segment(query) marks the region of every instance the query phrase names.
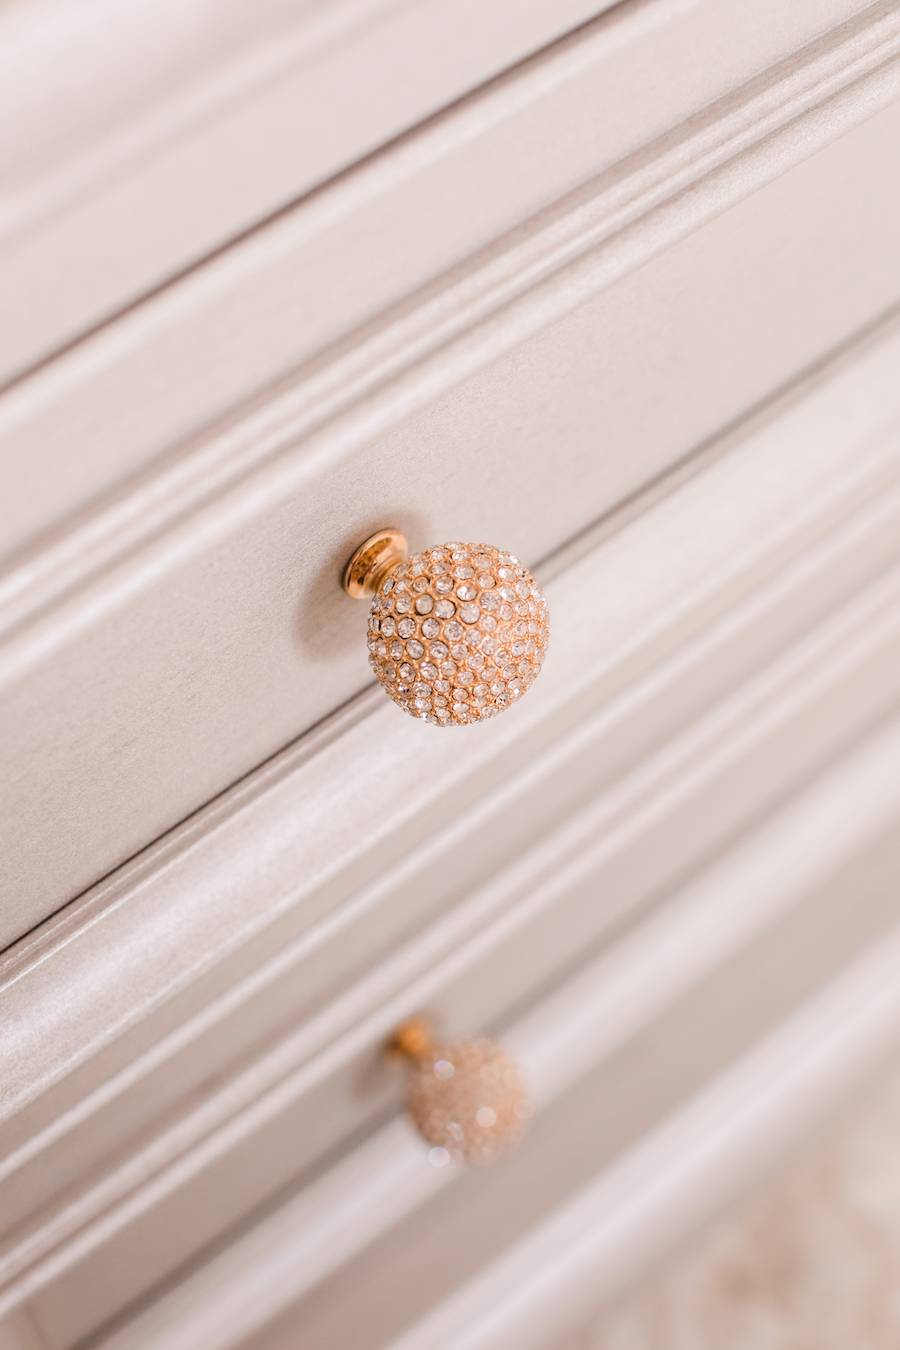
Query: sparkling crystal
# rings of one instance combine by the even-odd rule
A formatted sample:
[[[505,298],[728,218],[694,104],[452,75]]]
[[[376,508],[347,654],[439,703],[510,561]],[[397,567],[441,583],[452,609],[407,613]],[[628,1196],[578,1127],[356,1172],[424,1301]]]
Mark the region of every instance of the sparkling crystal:
[[[457,543],[426,551],[395,570],[374,598],[370,611],[368,645],[373,671],[388,692],[406,711],[436,725],[476,721],[495,715],[528,688],[539,671],[546,652],[549,634],[546,603],[526,570],[510,556],[484,544]]]

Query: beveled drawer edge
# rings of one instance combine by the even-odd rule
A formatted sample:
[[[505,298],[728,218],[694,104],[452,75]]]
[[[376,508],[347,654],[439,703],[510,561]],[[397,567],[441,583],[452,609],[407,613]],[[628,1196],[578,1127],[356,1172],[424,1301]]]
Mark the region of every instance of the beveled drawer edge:
[[[599,1292],[614,1293],[674,1239],[751,1184],[755,1175],[812,1127],[884,1060],[900,1038],[900,990],[894,977],[900,944],[900,925],[881,914],[877,943],[847,954],[831,941],[829,978],[811,993],[801,985],[795,1008],[773,1028],[759,1015],[759,1036],[748,1051],[742,1044],[705,1084],[670,1114],[645,1120],[645,1132],[536,1229],[521,1234],[497,1262],[418,1318],[409,1332],[409,1350],[432,1345],[500,1350],[510,1344],[531,1345],[536,1326],[570,1324]],[[659,1025],[657,1052],[665,1054],[666,1028],[686,991],[699,991],[719,967],[740,962],[736,978],[751,987],[766,968],[759,941],[777,950],[784,924],[799,908],[822,920],[829,867],[847,874],[882,853],[900,815],[892,769],[900,750],[900,720],[893,720],[826,776],[678,891],[662,912],[644,921],[627,939],[592,957],[503,1033],[525,1068],[541,1111],[587,1077],[599,1080],[591,1095],[582,1087],[582,1109],[604,1110],[604,1065],[650,1025]],[[104,1350],[150,1350],[164,1339],[168,1350],[223,1350],[238,1343],[324,1281],[417,1208],[432,1202],[460,1174],[430,1169],[405,1122],[392,1118],[303,1188],[288,1190],[280,1204],[244,1229],[97,1339]],[[353,1196],[354,1223],[345,1221],[346,1197]],[[737,901],[723,914],[723,893]],[[879,892],[874,909],[887,910]]]
[[[89,1028],[91,1001],[97,1000],[97,1012],[101,1015],[94,1032],[94,1047],[99,1050],[112,1031],[107,994],[100,994],[105,983],[111,992],[117,985],[129,1004],[141,998],[136,992],[134,980],[121,970],[120,952],[103,939],[102,925],[105,920],[103,912],[90,913],[88,896],[83,917],[86,921],[80,932],[71,925],[72,915],[68,915],[60,932],[65,934],[58,943],[54,936],[54,924],[47,925],[43,938],[28,944],[22,951],[24,962],[16,969],[16,961],[6,963],[7,980],[0,1001],[10,992],[25,995],[21,1025],[26,1037],[30,1032],[37,1038],[32,1052],[21,1046],[14,1052],[10,1067],[14,1076],[24,1056],[29,1054],[32,1065],[40,1062],[42,1041],[45,1051],[49,1047],[53,1057],[57,1057],[57,1070],[47,1064],[45,1083],[49,1086],[62,1068],[71,1067],[73,1059],[84,1053],[90,1037]],[[785,549],[790,553],[791,537],[796,544],[804,544],[815,558],[820,545],[823,532],[827,536],[835,521],[845,514],[850,503],[865,506],[866,500],[876,494],[887,511],[890,496],[886,490],[892,476],[886,470],[891,469],[896,478],[896,456],[889,465],[876,457],[868,463],[868,473],[852,473],[839,458],[834,465],[835,481],[829,494],[819,482],[814,492],[810,493],[810,484],[799,477],[801,470],[791,466],[798,476],[795,482],[794,522],[785,539],[786,525],[792,514],[791,506],[783,500],[774,504],[767,499],[756,503],[759,517],[744,522],[750,556],[735,557],[735,551],[740,555],[741,551],[737,538],[730,533],[728,556],[720,558],[718,569],[713,566],[712,573],[717,579],[711,590],[707,581],[701,585],[699,578],[705,574],[705,568],[700,564],[692,587],[687,584],[687,575],[680,577],[685,584],[685,609],[697,608],[707,622],[717,610],[716,593],[719,598],[719,608],[727,609],[736,599],[735,587],[752,597],[756,589],[770,583],[773,576],[782,573],[785,563]],[[159,909],[161,902],[174,906],[170,919],[163,912],[160,917],[163,928],[174,920],[181,922],[184,917],[184,895],[191,892],[191,885],[177,872],[177,850],[174,856],[169,841],[156,853],[160,872],[155,893],[152,870],[148,875],[141,865],[133,871],[134,887],[129,893],[127,885],[119,897],[120,904],[110,911],[108,918],[113,918],[116,907],[124,914],[126,902],[132,907],[134,923],[141,923],[141,906],[148,906],[148,915]],[[724,501],[743,500],[753,483],[758,484],[760,474],[765,480],[765,466],[761,459],[762,445],[756,443],[744,447],[744,453],[716,466],[719,471],[719,490]],[[53,1014],[53,1009],[42,990],[44,982],[43,976],[49,979],[48,990],[51,986],[58,991],[61,980],[70,986],[72,999],[81,999],[85,1016],[70,1026],[68,1035],[76,1037],[70,1047],[65,1044],[65,1016],[53,1032],[40,1019]],[[882,607],[877,586],[864,601],[860,620],[852,620],[854,636],[851,640],[843,629],[839,629],[837,639],[840,645],[857,654],[858,658],[865,662],[867,653],[863,635],[875,633],[886,641],[892,640],[892,629],[889,620],[879,626],[869,622],[867,606],[874,603],[881,612]],[[659,530],[674,529],[679,534],[683,531],[686,518],[684,501],[679,504],[676,496],[663,502],[643,521],[636,521],[631,534],[639,534],[641,528],[658,535]],[[664,615],[677,653],[679,642],[686,643],[686,651],[696,647],[697,638],[685,613],[680,614],[673,625],[668,603],[661,603],[657,620],[652,619],[652,608],[642,623],[649,621],[650,628]],[[580,565],[584,591],[571,587],[572,576],[562,576],[559,581],[570,586],[570,595],[566,603],[576,615],[583,605],[582,595],[596,592],[591,578],[597,561],[588,555]],[[219,884],[201,865],[198,875],[199,889],[210,886],[208,919],[211,924],[220,928],[222,915],[216,904],[221,895]],[[708,517],[710,499],[705,490],[712,491],[712,501],[716,500],[715,492],[710,489],[709,480],[697,479],[683,491],[694,504],[693,509]],[[55,1261],[51,1258],[49,1265],[43,1263],[43,1275],[38,1269],[16,1281],[8,1292],[15,1300],[25,1297],[35,1278],[39,1284],[51,1274]],[[235,850],[228,845],[226,832],[218,840],[221,850],[221,879],[234,870]],[[258,886],[243,897],[244,904],[260,919],[260,908],[266,909],[266,901],[261,899]],[[105,1226],[98,1213],[99,1227],[94,1226],[94,1239],[89,1236],[92,1225],[76,1240],[70,1254],[99,1237]],[[783,446],[776,436],[769,447],[769,457],[773,468],[783,460]],[[175,951],[157,952],[161,967],[169,978]],[[210,944],[208,932],[205,937],[198,929],[193,938],[188,939],[197,950],[207,950]],[[187,826],[187,861],[193,847],[203,840],[196,837],[196,825]],[[252,938],[252,930],[247,927],[245,921],[239,921],[234,936],[238,937],[243,932],[245,942]],[[807,457],[805,472],[811,472],[814,466],[821,468],[822,457],[818,454]],[[74,1102],[69,1123],[75,1124],[82,1108],[89,1107],[89,1095],[80,1107]],[[879,694],[873,694],[869,702],[874,713],[884,700],[886,692],[883,688]],[[154,947],[148,933],[148,941],[139,954],[141,966],[146,966],[148,952]],[[85,1198],[89,1210],[94,1209],[100,1195],[92,1196],[90,1184]],[[742,461],[747,483],[743,489],[738,486],[740,479],[740,463],[733,473],[735,460]],[[217,830],[223,830],[222,818],[216,817],[216,828],[211,833],[209,843],[215,848]],[[143,1007],[143,1016],[152,1017],[156,1001],[151,997]],[[234,938],[220,933],[220,950],[223,954]],[[818,411],[815,422],[830,416],[830,403]],[[803,686],[802,681],[797,687],[788,689],[788,705]],[[362,1034],[370,1039],[374,1033],[374,1024],[368,1023]],[[50,1128],[46,1143],[50,1144],[58,1129],[48,1121]],[[662,662],[666,644],[656,647],[656,659]],[[636,560],[640,558],[643,550],[638,540],[633,546]],[[397,998],[409,998],[409,990],[398,989]],[[372,721],[366,728],[368,735],[367,742],[371,748]],[[28,983],[32,988],[32,1003],[28,1012]],[[286,799],[284,809],[289,812],[293,810],[291,799]],[[699,523],[692,526],[691,537],[695,537],[700,528]],[[845,734],[848,728],[835,726],[835,734]],[[56,1006],[74,1007],[71,998]],[[33,1235],[39,1247],[44,1244],[38,1232]],[[433,773],[440,760],[436,759],[428,768]],[[390,760],[390,751],[385,741],[385,759]],[[628,542],[624,534],[618,542],[627,547]],[[744,569],[744,581],[739,584],[736,579]],[[63,1248],[56,1259],[66,1261]],[[837,395],[843,402],[846,397],[846,389]],[[896,523],[888,532],[896,538]],[[198,968],[193,978],[199,979],[203,970]],[[850,532],[857,527],[851,515]],[[535,729],[540,730],[540,719],[535,718]],[[862,491],[862,482],[868,480],[867,490]],[[810,504],[811,495],[816,502],[816,510]],[[796,517],[796,508],[801,508],[799,522]],[[392,739],[389,723],[385,734]],[[18,1260],[25,1255],[25,1249],[20,1249]],[[283,903],[279,897],[273,897],[277,905]],[[345,750],[352,750],[352,744],[345,743]],[[767,545],[762,542],[761,531],[765,534]],[[829,662],[824,661],[826,672],[830,669]],[[698,567],[698,559],[692,559],[694,567]],[[151,973],[151,986],[157,977]],[[11,1075],[7,1074],[3,1079],[10,1082]],[[293,903],[298,903],[302,897],[298,895]],[[607,555],[607,564],[612,559],[613,555]],[[90,971],[84,961],[92,963]],[[282,827],[275,821],[276,831]],[[894,599],[893,612],[898,610]],[[64,1119],[61,1127],[68,1128]],[[577,680],[574,689],[580,688]],[[160,992],[155,991],[157,1001]]]
[[[301,368],[294,377],[184,445],[99,508],[80,513],[70,527],[48,534],[0,579],[0,680],[18,674],[69,634],[121,603],[130,590],[237,527],[248,516],[298,490],[320,462],[342,460],[589,298],[900,96],[900,13],[877,14],[844,26],[761,83],[757,81],[555,206],[386,316],[374,327]],[[136,349],[156,339],[140,306],[133,317]],[[0,403],[0,420],[20,421],[13,397]],[[179,325],[189,320],[192,304],[178,303]],[[81,379],[94,379],[94,362],[88,359]],[[29,407],[41,403],[36,389],[26,391]],[[203,277],[198,312],[209,282]]]

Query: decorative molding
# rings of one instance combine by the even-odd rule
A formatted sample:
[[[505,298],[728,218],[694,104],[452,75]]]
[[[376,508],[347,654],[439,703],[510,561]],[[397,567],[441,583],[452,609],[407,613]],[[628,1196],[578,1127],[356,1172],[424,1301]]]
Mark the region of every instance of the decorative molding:
[[[900,939],[890,879],[897,859],[899,721],[894,721],[663,903],[587,960],[504,1034],[526,1066],[542,1113],[568,1103],[554,1118],[553,1146],[566,1146],[566,1115],[593,1114],[601,1141],[604,1118],[629,1105],[617,1064],[650,1039],[654,1063],[678,1062],[685,1078],[685,1095],[644,1092],[643,1115],[627,1143],[602,1143],[582,1156],[583,1182],[575,1198],[551,1206],[540,1222],[509,1242],[474,1276],[445,1291],[398,1336],[405,1319],[399,1311],[390,1343],[412,1350],[438,1345],[460,1350],[497,1350],[512,1343],[540,1350],[603,1296],[610,1298],[662,1251],[738,1192],[880,1063],[900,1039],[900,995],[894,975]],[[97,1342],[107,1350],[235,1346],[289,1307],[313,1338],[334,1304],[314,1302],[308,1315],[302,1300],[363,1251],[374,1248],[372,1281],[397,1281],[396,1297],[383,1302],[401,1310],[405,1261],[378,1255],[377,1243],[419,1208],[434,1207],[460,1174],[429,1170],[418,1142],[401,1122],[393,1119],[148,1304]],[[424,1232],[435,1268],[448,1267],[467,1223],[458,1209],[449,1216],[439,1211]],[[812,960],[798,953],[797,934],[814,923],[823,932]],[[758,997],[759,983],[775,967],[783,984],[769,1004]],[[848,884],[859,907],[851,940],[846,935]],[[710,1038],[706,1008],[716,1006],[721,1030]],[[358,1316],[368,1317],[367,1290],[356,1284]],[[511,1187],[521,1186],[514,1159],[508,1166]],[[784,980],[786,950],[792,979]],[[530,1174],[526,1155],[518,1172]]]
[[[707,871],[717,850],[733,859],[741,837],[896,706],[900,651],[900,466],[890,425],[898,410],[872,397],[895,367],[895,337],[792,403],[622,526],[578,545],[548,587],[558,623],[541,695],[490,728],[463,764],[445,737],[429,737],[367,697],[254,775],[0,958],[0,1139],[5,1228],[0,1309],[28,1305],[44,1326],[70,1317],[69,1291],[79,1288],[82,1332],[173,1270],[226,1228],[377,1125],[389,1102],[389,1082],[370,1074],[374,1053],[393,1019],[424,1003],[469,1026],[498,1021],[591,949],[614,942],[671,888]],[[168,1266],[148,1272],[140,1254],[160,1224],[167,1229]],[[865,796],[847,817],[848,850],[879,814]],[[722,912],[730,936],[744,942],[751,912],[742,904]],[[114,1292],[99,1278],[114,1242],[120,1279]],[[397,783],[398,793],[373,817],[376,781]],[[218,1194],[214,1215],[191,1203],[196,1186]],[[628,578],[628,588],[596,588],[599,575]],[[869,433],[848,435],[858,413]]]
[[[559,74],[528,67],[520,90],[455,110],[371,164],[124,315],[6,395],[0,405],[0,450],[4,461],[19,466],[26,454],[45,487],[77,428],[83,481],[91,481],[93,456],[102,456],[113,474],[62,528],[52,527],[10,564],[0,590],[2,624],[7,633],[34,619],[125,557],[157,555],[187,514],[216,505],[203,537],[227,533],[262,494],[292,492],[318,455],[345,457],[689,233],[896,99],[900,93],[900,14],[880,3],[644,146],[639,143],[581,188],[597,163],[597,147],[574,140],[571,164],[554,150],[560,200],[522,224],[538,189],[533,170],[499,175],[503,219],[493,221],[484,192],[479,196],[482,238],[461,244],[454,211],[430,232],[421,228],[423,200],[469,200],[461,185],[473,171],[487,190],[492,155],[507,159],[520,116],[546,121],[545,99],[566,94],[566,79],[578,75],[603,103],[604,83],[590,67],[620,48],[615,28],[632,22],[630,5],[602,20],[599,35],[546,60],[562,63]],[[186,387],[182,370],[195,352],[204,352],[203,369]],[[542,164],[539,196],[547,199],[549,164]],[[124,446],[135,477],[122,474]],[[296,278],[310,279],[301,297],[296,294]],[[360,237],[372,241],[366,251],[352,245]],[[311,307],[309,285],[323,303]],[[580,102],[578,118],[593,120]]]

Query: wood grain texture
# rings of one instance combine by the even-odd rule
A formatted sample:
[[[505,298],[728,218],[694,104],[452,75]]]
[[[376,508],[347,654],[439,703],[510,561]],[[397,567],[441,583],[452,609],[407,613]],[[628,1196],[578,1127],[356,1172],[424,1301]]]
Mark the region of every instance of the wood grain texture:
[[[557,983],[567,1006],[585,1005],[569,974],[571,964],[617,940],[667,893],[712,869],[693,928],[677,908],[663,924],[659,959],[669,960],[676,931],[698,937],[680,947],[689,963],[715,965],[728,942],[741,942],[878,829],[900,801],[893,733],[884,732],[855,787],[823,787],[829,824],[814,814],[803,833],[777,811],[897,707],[900,642],[900,462],[897,455],[896,335],[888,336],[786,403],[698,474],[571,558],[548,588],[559,622],[541,699],[490,726],[462,762],[450,743],[365,698],[16,948],[1,963],[4,1233],[0,1309],[30,1306],[52,1346],[66,1346],[287,1185],[321,1170],[326,1155],[378,1125],[393,1086],[377,1069],[377,1051],[394,1018],[431,1005],[458,1031],[494,1024]],[[536,1069],[548,1101],[587,1065],[555,1041]],[[734,843],[774,811],[760,857],[782,880],[753,871]],[[366,807],[385,780],[406,785],[375,819]],[[852,931],[830,953],[844,959],[870,930],[851,912]],[[621,1005],[643,1017],[654,982],[642,956],[642,993]],[[376,1183],[403,1208],[422,1188],[394,1187],[391,1174]],[[896,898],[873,892],[872,924],[885,921]],[[579,1043],[589,1060],[608,1044],[592,1034]],[[598,991],[614,990],[617,957],[600,982]],[[525,1047],[548,1011],[541,1001]],[[146,1262],[164,1232],[165,1254]],[[343,1248],[317,1240],[338,1261]],[[116,1288],[105,1277],[114,1253]],[[712,867],[724,852],[726,877]]]
[[[234,452],[221,493],[172,515],[180,494],[168,478],[144,484],[123,503],[110,537],[101,521],[97,556],[91,524],[73,534],[95,576],[53,549],[19,578],[36,586],[35,606],[0,653],[7,770],[3,787],[8,836],[0,941],[10,940],[358,692],[365,676],[360,611],[338,594],[334,578],[349,549],[372,528],[395,518],[416,543],[454,535],[494,538],[535,562],[585,527],[879,311],[888,299],[885,277],[899,276],[900,202],[881,194],[884,157],[900,138],[900,110],[890,108],[627,275],[607,274],[603,252],[547,280],[529,339],[500,355],[519,328],[521,314],[501,315],[314,432],[277,400],[257,420],[239,421],[212,441],[212,455]],[[238,480],[232,472],[255,440],[270,452]],[[585,276],[596,265],[598,285],[620,279],[586,303]],[[445,391],[447,370],[458,358],[469,377]],[[642,216],[641,237],[656,239],[657,216]]]

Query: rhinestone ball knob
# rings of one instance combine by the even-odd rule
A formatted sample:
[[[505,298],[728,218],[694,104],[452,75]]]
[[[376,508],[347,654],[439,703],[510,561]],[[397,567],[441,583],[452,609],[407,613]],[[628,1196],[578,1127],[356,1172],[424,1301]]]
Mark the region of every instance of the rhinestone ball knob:
[[[378,577],[370,612],[368,638],[370,664],[383,687],[396,704],[411,715],[437,726],[465,725],[491,718],[520,699],[541,670],[550,637],[547,601],[526,568],[513,555],[486,544],[450,542],[397,562]]]
[[[430,1146],[430,1160],[437,1165],[454,1160],[487,1164],[519,1137],[530,1114],[528,1094],[520,1068],[511,1055],[493,1040],[480,1039],[455,1043],[431,1045],[425,1053],[411,1062],[409,1071],[408,1112],[415,1127]]]

